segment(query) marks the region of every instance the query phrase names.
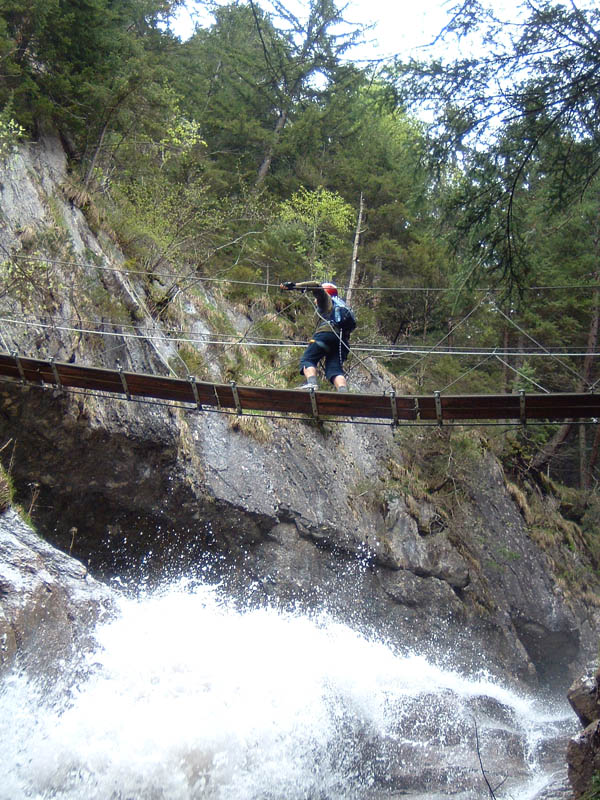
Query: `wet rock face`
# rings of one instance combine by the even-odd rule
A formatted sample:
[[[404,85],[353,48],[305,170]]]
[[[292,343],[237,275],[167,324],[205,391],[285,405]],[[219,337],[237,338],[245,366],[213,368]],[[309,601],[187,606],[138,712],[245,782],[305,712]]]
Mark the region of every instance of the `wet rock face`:
[[[586,727],[600,717],[600,670],[593,674],[589,673],[584,675],[574,682],[568,691],[567,696],[582,725]]]
[[[507,502],[504,479],[500,465],[489,452],[482,455],[478,470],[472,472],[468,489],[470,502],[462,505],[457,526],[459,531],[468,531],[466,542],[481,566],[476,580],[483,580],[482,592],[486,590],[502,612],[507,623],[515,633],[519,646],[523,648],[542,683],[563,692],[574,677],[573,668],[584,648],[593,653],[596,646],[596,633],[584,643],[581,622],[589,616],[587,610],[581,607],[575,612],[557,587],[541,550],[532,540],[522,517],[514,503]]]
[[[581,797],[592,788],[593,775],[600,774],[600,670],[586,674],[576,681],[570,688],[567,695],[570,703],[585,728],[581,733],[569,741],[567,753],[569,779],[575,798]]]
[[[19,666],[33,669],[43,675],[51,675],[59,662],[70,658],[75,650],[83,647],[96,619],[111,612],[113,597],[109,589],[92,578],[83,565],[52,547],[33,532],[20,518],[15,511],[9,509],[0,515],[0,670],[9,669],[18,658]]]
[[[510,505],[494,459],[484,461],[470,504],[452,530],[426,524],[426,515],[395,496],[378,507],[359,507],[352,495],[359,471],[374,483],[395,443],[390,432],[335,431],[328,436],[299,424],[274,426],[271,440],[265,444],[232,430],[219,416],[148,411],[142,419],[133,403],[84,404],[48,390],[0,384],[0,437],[17,443],[1,455],[10,461],[21,504],[27,509],[35,491],[35,523],[50,542],[81,560],[97,578],[155,581],[186,574],[222,582],[233,596],[250,602],[326,608],[360,629],[374,631],[403,648],[419,648],[435,657],[448,652],[458,667],[482,669],[533,683],[550,668],[564,687],[579,646],[577,620],[555,594],[539,553],[529,539],[518,511]],[[492,549],[500,542],[512,551],[509,562]],[[468,544],[470,561],[453,543],[458,540]],[[366,449],[364,463],[352,458]],[[485,484],[484,469],[491,473],[491,483]]]

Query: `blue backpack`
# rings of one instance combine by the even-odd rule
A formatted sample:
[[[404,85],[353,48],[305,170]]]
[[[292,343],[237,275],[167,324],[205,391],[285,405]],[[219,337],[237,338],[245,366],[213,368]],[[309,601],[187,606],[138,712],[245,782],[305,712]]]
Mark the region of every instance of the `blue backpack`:
[[[355,315],[352,309],[339,297],[332,296],[333,310],[331,320],[341,331],[343,335],[348,335],[356,328],[357,324]]]

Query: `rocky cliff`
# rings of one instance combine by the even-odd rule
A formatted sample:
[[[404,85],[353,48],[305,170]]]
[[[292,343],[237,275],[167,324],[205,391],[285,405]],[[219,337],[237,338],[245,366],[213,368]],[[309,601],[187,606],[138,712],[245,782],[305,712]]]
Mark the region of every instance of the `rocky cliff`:
[[[561,578],[565,571],[590,565],[587,554],[565,543],[550,554],[531,533],[525,508],[481,434],[445,429],[393,429],[383,426],[302,422],[283,419],[246,419],[188,409],[136,403],[5,382],[0,385],[0,457],[13,480],[19,502],[30,511],[41,536],[82,561],[96,578],[157,582],[183,573],[222,583],[227,591],[245,601],[326,607],[354,625],[388,639],[400,648],[416,648],[470,669],[486,668],[511,680],[550,685],[563,692],[596,647],[600,622],[597,607]],[[11,352],[167,374],[179,354],[177,344],[153,314],[145,288],[129,273],[110,271],[126,262],[114,239],[92,221],[87,197],[75,193],[60,142],[52,139],[22,149],[10,157],[0,184],[5,290],[0,296],[2,347]],[[241,333],[254,312],[230,309],[205,289],[184,303],[186,331],[210,332],[210,309],[218,307]],[[357,369],[353,381],[364,391],[382,392],[389,380],[371,363],[368,370]],[[213,346],[198,342],[195,350],[217,378],[221,358]],[[442,452],[448,468],[434,480],[426,465]]]
[[[567,751],[569,779],[576,798],[581,798],[588,793],[597,798],[600,785],[597,778],[600,773],[600,670],[596,669],[587,672],[569,688],[568,698],[584,729],[580,734],[570,740]]]
[[[107,587],[93,578],[82,564],[52,547],[32,531],[13,509],[9,509],[0,514],[0,667],[5,669],[17,663],[39,675],[52,676],[60,663],[71,662],[76,652],[85,648],[96,621],[111,613],[114,607],[112,593]]]

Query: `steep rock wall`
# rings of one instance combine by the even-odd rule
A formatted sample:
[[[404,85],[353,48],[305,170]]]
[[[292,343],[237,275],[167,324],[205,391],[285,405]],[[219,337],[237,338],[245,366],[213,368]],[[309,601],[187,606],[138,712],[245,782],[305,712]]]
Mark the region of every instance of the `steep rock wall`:
[[[217,414],[131,403],[0,383],[0,443],[4,465],[10,468],[20,500],[26,507],[34,501],[34,518],[43,536],[88,564],[95,576],[158,581],[183,572],[222,582],[227,590],[244,600],[327,607],[351,623],[385,637],[400,647],[417,648],[471,669],[486,668],[515,680],[550,683],[566,690],[574,671],[597,645],[598,614],[563,594],[542,551],[531,539],[521,513],[507,490],[501,467],[491,454],[483,451],[471,460],[453,518],[439,514],[434,497],[416,496],[387,480],[390,471],[407,469],[402,436],[383,426],[325,425],[282,420],[261,421],[260,436]],[[128,311],[137,336],[161,330],[145,307],[143,293],[128,277],[89,266],[92,253],[98,267],[122,264],[124,257],[109,239],[93,235],[81,211],[68,201],[57,187],[68,178],[63,154],[55,141],[20,151],[13,159],[0,188],[3,218],[2,247],[18,254],[26,253],[23,232],[48,224],[49,205],[61,221],[63,243],[83,266],[67,274],[54,264],[56,314],[62,319],[74,316],[94,291],[111,292]],[[166,339],[127,338],[113,325],[115,338],[106,343],[56,325],[40,329],[19,327],[14,317],[36,317],[36,309],[11,292],[0,301],[4,315],[13,319],[2,328],[5,349],[90,363],[123,364],[126,368],[165,373],[175,347]],[[386,383],[374,380],[372,372],[356,376],[362,390],[381,392]],[[190,303],[188,326],[206,326],[200,312]]]
[[[33,532],[13,509],[0,513],[0,669],[8,669],[17,663],[19,667],[30,669],[40,676],[50,676],[61,662],[71,661],[72,657],[85,646],[95,622],[113,610],[113,595],[107,587],[94,579],[83,565],[52,547]]]

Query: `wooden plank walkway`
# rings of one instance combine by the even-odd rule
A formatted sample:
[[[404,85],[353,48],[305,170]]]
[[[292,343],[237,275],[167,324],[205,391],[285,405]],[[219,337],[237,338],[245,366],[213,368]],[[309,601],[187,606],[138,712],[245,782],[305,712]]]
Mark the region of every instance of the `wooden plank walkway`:
[[[302,414],[321,417],[345,417],[388,420],[392,422],[514,420],[523,422],[537,420],[559,421],[567,419],[592,420],[600,419],[600,394],[582,393],[471,395],[443,395],[437,392],[432,395],[403,396],[392,393],[378,395],[282,389],[202,382],[191,378],[185,379],[165,377],[30,358],[0,353],[0,376],[20,383],[107,392],[132,399],[147,398],[195,405],[200,409],[223,409],[241,413],[255,411]]]

